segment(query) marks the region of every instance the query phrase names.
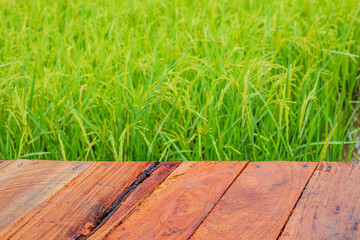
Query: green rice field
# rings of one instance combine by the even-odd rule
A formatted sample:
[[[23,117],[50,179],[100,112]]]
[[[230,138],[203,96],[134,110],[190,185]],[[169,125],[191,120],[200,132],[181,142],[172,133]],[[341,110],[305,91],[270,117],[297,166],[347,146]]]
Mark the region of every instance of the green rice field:
[[[216,0],[212,1],[170,0],[166,1],[154,0],[96,0],[92,1],[72,0],[0,0],[0,159],[26,158],[31,159],[123,161],[246,160],[254,161],[277,160],[300,161],[340,161],[360,158],[353,149],[359,144],[360,128],[360,2],[356,0],[325,0],[321,1],[301,0]]]

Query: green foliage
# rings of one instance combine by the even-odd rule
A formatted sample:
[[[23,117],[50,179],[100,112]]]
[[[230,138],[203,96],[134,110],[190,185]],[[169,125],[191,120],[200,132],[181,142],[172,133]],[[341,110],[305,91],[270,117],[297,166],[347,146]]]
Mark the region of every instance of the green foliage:
[[[36,0],[1,0],[0,8],[0,159],[31,158],[43,159],[128,161],[133,160],[159,160],[163,161],[188,160],[290,160],[315,161],[323,159],[337,161],[342,159],[342,150],[345,144],[354,144],[349,137],[359,132],[352,120],[359,116],[360,68],[360,5],[358,0],[321,1],[297,0],[254,1],[226,0],[207,1],[173,0],[134,1],[97,0],[93,1],[69,0],[42,1]]]

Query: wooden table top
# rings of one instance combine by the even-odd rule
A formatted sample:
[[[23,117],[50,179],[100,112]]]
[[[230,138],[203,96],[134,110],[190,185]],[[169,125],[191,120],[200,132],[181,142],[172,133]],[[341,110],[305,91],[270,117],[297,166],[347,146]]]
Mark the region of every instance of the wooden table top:
[[[220,162],[75,162],[28,160],[15,161],[0,161],[0,239],[137,239],[279,239],[360,239],[360,163],[310,162],[249,162],[244,161]]]

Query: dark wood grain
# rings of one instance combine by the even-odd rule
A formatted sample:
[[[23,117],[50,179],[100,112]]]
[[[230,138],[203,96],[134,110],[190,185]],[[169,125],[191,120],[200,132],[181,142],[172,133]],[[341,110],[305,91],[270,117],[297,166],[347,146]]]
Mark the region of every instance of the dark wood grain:
[[[103,225],[99,227],[94,232],[87,240],[93,240],[102,239],[111,232],[114,228],[118,226],[125,217],[138,205],[151,194],[158,185],[164,181],[167,176],[175,169],[181,164],[179,163],[172,163],[169,162],[165,163],[161,163],[159,167],[155,170],[153,174],[136,188],[121,204],[111,217],[105,221]]]
[[[191,239],[201,239],[205,240],[212,239],[276,239],[280,233],[287,219],[296,203],[306,184],[317,165],[316,163],[282,162],[254,162],[249,164],[232,185],[213,210],[197,230]]]
[[[246,165],[246,162],[183,162],[174,172],[138,207],[109,235],[107,239],[187,239],[193,232],[211,210],[230,185]]]
[[[31,212],[0,236],[0,239],[6,239],[10,237],[14,239],[75,239],[80,236],[89,234],[95,226],[104,213],[116,200],[132,182],[136,180],[151,164],[147,162],[106,163],[99,162],[94,164],[84,172],[74,179],[52,197]]]
[[[89,162],[72,162],[50,161],[26,160],[16,160],[18,161],[8,162],[6,166],[0,170],[0,234],[10,226],[29,212],[35,207],[57,192],[62,187],[69,182],[92,164]]]
[[[308,184],[289,220],[280,238],[281,240],[292,239],[314,239],[318,240],[325,239],[360,239],[360,163],[339,163],[321,162]]]

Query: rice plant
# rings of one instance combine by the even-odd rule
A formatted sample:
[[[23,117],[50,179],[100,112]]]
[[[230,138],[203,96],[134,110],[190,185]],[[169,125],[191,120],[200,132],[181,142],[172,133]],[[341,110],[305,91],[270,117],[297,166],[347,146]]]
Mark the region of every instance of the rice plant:
[[[244,160],[259,161],[272,160],[316,161],[323,160],[332,161],[349,160],[359,132],[360,104],[360,4],[357,0],[325,0],[321,1],[299,0],[247,1],[233,0],[198,1],[182,0],[126,0],[122,1],[108,0],[52,0],[1,0],[0,5],[0,159],[28,158],[33,159],[131,161]],[[345,147],[351,150],[345,157],[341,154]]]

